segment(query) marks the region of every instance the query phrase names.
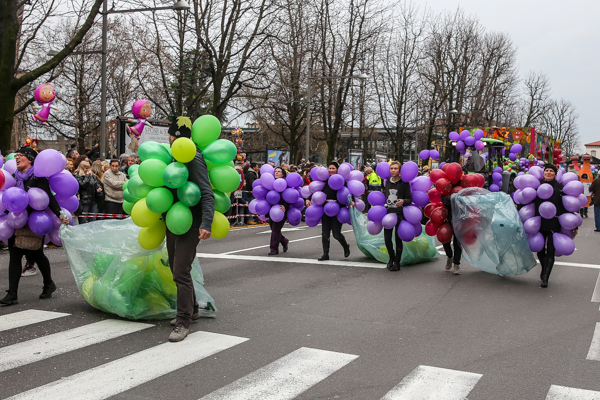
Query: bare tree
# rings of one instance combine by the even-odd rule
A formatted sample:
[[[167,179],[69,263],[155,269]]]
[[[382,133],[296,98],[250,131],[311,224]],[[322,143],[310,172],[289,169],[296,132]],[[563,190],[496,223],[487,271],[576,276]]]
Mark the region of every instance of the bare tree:
[[[580,146],[580,139],[578,125],[577,121],[579,116],[576,112],[575,106],[570,102],[562,98],[559,100],[554,100],[550,101],[546,112],[543,116],[543,125],[545,132],[555,139],[560,140],[562,149],[568,160],[570,156],[577,153]]]
[[[523,98],[521,104],[521,111],[523,115],[521,118],[523,127],[530,127],[543,122],[543,117],[547,111],[550,105],[550,91],[551,89],[548,77],[544,73],[531,71],[525,78],[524,83],[524,89]]]

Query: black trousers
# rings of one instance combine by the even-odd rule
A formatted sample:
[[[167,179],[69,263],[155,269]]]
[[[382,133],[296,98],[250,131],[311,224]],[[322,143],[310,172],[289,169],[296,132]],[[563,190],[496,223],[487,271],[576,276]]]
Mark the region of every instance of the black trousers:
[[[399,236],[398,237],[397,227],[390,229],[384,229],[384,236],[386,248],[390,257],[390,261],[393,261],[400,264],[403,248],[403,243]],[[395,236],[396,252],[394,249],[392,240],[392,236]]]
[[[14,236],[8,240],[10,261],[9,262],[9,292],[12,294],[17,295],[20,280],[22,271],[22,259],[25,255],[27,261],[37,264],[39,270],[43,278],[44,287],[52,283],[50,263],[43,251],[43,246],[38,250],[26,250],[18,248],[14,246],[15,239]]]
[[[451,244],[450,246],[450,242],[443,244],[443,247],[448,258],[453,258],[453,263],[460,266],[460,262],[462,253],[462,248],[460,243],[457,239],[455,235],[454,234],[452,239],[454,251],[453,250]]]
[[[545,240],[547,240],[546,244],[542,250],[537,253],[539,261],[543,267],[545,261],[547,261],[549,267],[553,267],[555,260],[555,248],[553,242],[553,232],[549,231],[539,231],[543,236]]]
[[[323,214],[321,221],[322,227],[322,235],[323,249],[324,253],[328,253],[329,249],[330,235],[333,234],[333,237],[338,241],[339,241],[343,248],[347,248],[348,245],[345,238],[341,232],[342,227],[342,223],[340,223],[336,216],[332,217]]]

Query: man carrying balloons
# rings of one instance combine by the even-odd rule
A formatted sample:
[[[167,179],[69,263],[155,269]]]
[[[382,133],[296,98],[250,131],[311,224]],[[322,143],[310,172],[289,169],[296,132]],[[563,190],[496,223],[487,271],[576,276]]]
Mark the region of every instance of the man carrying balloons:
[[[400,163],[397,161],[391,161],[390,167],[391,178],[384,183],[384,193],[386,200],[385,206],[387,210],[387,214],[383,219],[392,219],[392,225],[396,227],[396,232],[395,239],[396,249],[395,253],[392,241],[394,229],[393,227],[389,229],[384,227],[384,234],[385,244],[390,258],[387,267],[391,271],[399,271],[403,247],[403,244],[398,231],[398,224],[403,218],[403,212],[404,206],[410,205],[412,200],[410,184],[400,179]]]
[[[199,316],[191,274],[192,264],[196,254],[196,248],[200,240],[207,239],[211,236],[211,227],[215,210],[215,202],[206,164],[201,151],[195,147],[194,143],[190,141],[190,148],[195,154],[191,160],[185,164],[189,172],[188,181],[195,183],[200,190],[201,195],[199,203],[190,208],[193,218],[191,227],[187,232],[180,234],[175,234],[167,228],[166,235],[167,248],[169,257],[169,265],[173,274],[173,279],[177,287],[177,316],[171,323],[175,327],[169,336],[169,341],[178,342],[184,339],[188,335],[192,319],[197,320]],[[178,138],[191,138],[191,121],[185,117],[178,117],[171,124],[168,131],[171,144]],[[171,189],[174,199],[174,203],[178,201],[178,190]],[[189,149],[179,149],[184,153]]]
[[[57,288],[51,277],[50,263],[43,251],[43,238],[33,232],[37,230],[34,225],[37,220],[32,220],[31,216],[38,215],[33,208],[26,192],[37,190],[45,192],[48,198],[47,206],[56,217],[64,224],[70,223],[68,218],[61,218],[61,209],[56,198],[52,195],[48,178],[44,177],[39,173],[34,175],[33,163],[39,153],[31,147],[22,147],[15,155],[17,169],[14,174],[15,184],[15,192],[21,193],[24,201],[21,208],[26,220],[22,228],[14,230],[14,234],[8,239],[10,259],[9,264],[9,287],[7,295],[0,301],[0,305],[10,305],[18,303],[17,291],[22,271],[22,259],[25,255],[29,261],[36,263],[43,277],[43,290],[39,297],[41,299],[49,299]],[[11,200],[10,206],[17,206],[20,199],[15,198]],[[3,199],[3,204],[9,204],[9,199]],[[9,197],[6,191],[2,197]],[[24,225],[30,215],[28,225]],[[63,164],[60,169],[64,168]]]

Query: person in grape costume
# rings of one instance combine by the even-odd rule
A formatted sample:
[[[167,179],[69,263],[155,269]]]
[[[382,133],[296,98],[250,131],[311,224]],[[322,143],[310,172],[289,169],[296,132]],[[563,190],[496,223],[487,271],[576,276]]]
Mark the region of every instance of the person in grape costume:
[[[453,275],[460,275],[460,262],[462,255],[462,247],[455,234],[453,232],[452,239],[452,246],[450,242],[442,244],[447,258],[445,270],[448,271],[453,268]],[[441,196],[442,205],[446,206],[448,213],[447,221],[452,225],[452,218],[451,195],[447,196]]]
[[[9,288],[5,297],[0,300],[0,305],[6,306],[18,303],[18,287],[22,272],[22,259],[25,255],[28,261],[36,263],[43,277],[43,290],[39,297],[41,299],[47,299],[52,297],[52,293],[56,290],[56,286],[51,276],[51,270],[49,261],[43,251],[43,240],[39,240],[39,248],[34,250],[28,250],[17,247],[16,239],[16,235],[24,233],[29,230],[28,226],[15,231],[15,235],[8,239],[9,255],[10,255],[9,266]],[[50,200],[49,205],[50,210],[65,224],[70,223],[68,218],[61,218],[61,209],[56,199],[51,192],[48,178],[42,177],[35,177],[34,172],[33,164],[38,152],[30,147],[22,147],[15,155],[17,170],[13,175],[16,182],[15,186],[26,191],[32,188],[39,188],[46,192]],[[29,215],[33,210],[29,205],[26,210]]]
[[[277,222],[273,221],[270,217],[268,220],[269,225],[271,229],[270,247],[270,251],[267,255],[277,255],[279,252],[279,244],[281,244],[283,248],[283,252],[287,252],[289,240],[282,235],[282,228],[286,221],[285,216],[281,221]],[[285,170],[281,167],[277,167],[274,171],[274,175],[275,179],[281,178],[285,179],[287,174]],[[282,198],[279,203],[281,208],[284,213],[288,210],[290,205]]]
[[[390,168],[391,177],[384,183],[383,192],[386,197],[386,202],[387,214],[394,213],[397,215],[398,224],[403,218],[403,205],[410,205],[412,200],[410,184],[401,180],[400,175],[400,170],[401,164],[397,161],[391,161]],[[398,227],[396,224],[396,234],[394,235],[394,228],[388,229],[384,229],[384,235],[385,243],[389,256],[389,261],[387,265],[388,270],[393,271],[399,271],[403,248],[403,244],[398,232]],[[391,236],[395,236],[396,251],[394,253],[394,248]]]
[[[215,203],[206,163],[200,150],[196,148],[196,154],[193,160],[185,164],[189,172],[189,181],[195,183],[200,190],[202,195],[198,204],[190,208],[193,218],[192,225],[188,232],[180,235],[173,234],[167,227],[166,241],[169,258],[169,265],[173,274],[173,279],[177,287],[177,311],[176,318],[170,322],[175,326],[169,337],[169,341],[178,342],[184,339],[189,333],[191,322],[200,318],[191,274],[192,264],[196,256],[196,248],[200,240],[208,239],[211,234],[211,227],[215,210]],[[177,117],[171,124],[168,130],[171,145],[177,139],[182,137],[191,138],[191,130],[192,124],[190,119],[186,117]],[[178,202],[177,189],[171,189],[174,198],[174,202]]]

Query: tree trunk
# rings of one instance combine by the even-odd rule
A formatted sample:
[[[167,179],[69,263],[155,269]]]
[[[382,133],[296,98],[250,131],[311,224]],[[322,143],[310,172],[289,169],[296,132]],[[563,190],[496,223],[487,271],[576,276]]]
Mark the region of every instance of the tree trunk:
[[[14,119],[14,112],[16,91],[11,90],[9,86],[8,85],[0,85],[0,149],[6,155],[6,151],[11,148],[11,138]]]

